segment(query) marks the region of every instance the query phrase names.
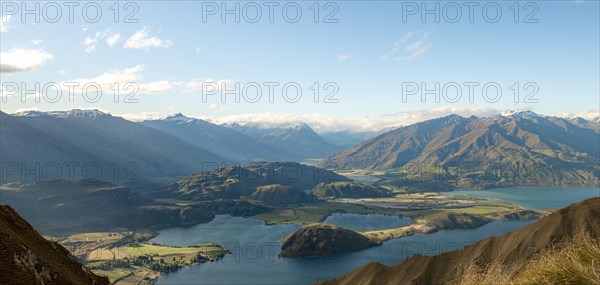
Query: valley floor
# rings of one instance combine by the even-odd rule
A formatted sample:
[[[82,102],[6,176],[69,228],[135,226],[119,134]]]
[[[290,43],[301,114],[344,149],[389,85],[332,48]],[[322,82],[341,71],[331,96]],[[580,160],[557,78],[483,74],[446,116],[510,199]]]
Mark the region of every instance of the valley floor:
[[[112,284],[124,285],[133,284],[152,284],[163,273],[174,271],[197,262],[211,262],[221,258],[229,252],[217,244],[205,244],[189,247],[176,247],[153,244],[146,242],[157,234],[145,231],[143,232],[105,232],[76,234],[63,238],[48,237],[60,243],[68,249],[81,261],[85,264],[95,273],[100,276],[107,276]]]

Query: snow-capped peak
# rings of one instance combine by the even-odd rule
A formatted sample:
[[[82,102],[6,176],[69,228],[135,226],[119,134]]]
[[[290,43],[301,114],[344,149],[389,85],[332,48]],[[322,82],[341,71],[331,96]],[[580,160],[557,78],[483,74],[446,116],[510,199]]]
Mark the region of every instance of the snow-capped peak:
[[[177,114],[170,115],[165,118],[165,120],[172,121],[188,121],[192,119],[186,116],[181,113],[175,113]]]
[[[107,116],[112,116],[97,109],[73,109],[68,111],[51,111],[47,112],[39,111],[31,110],[33,111],[25,111],[14,114],[16,116],[38,117],[47,116],[59,118],[79,118],[92,119]]]
[[[206,124],[209,122],[200,119],[192,118],[186,116],[181,113],[177,113],[172,115],[167,116],[164,120],[165,121],[175,122],[181,124],[193,123],[198,124]]]
[[[529,119],[534,118],[541,117],[540,115],[534,112],[529,110],[521,111],[507,110],[505,110],[501,112],[500,115],[504,117],[514,117],[525,118]]]
[[[260,122],[262,123],[253,122],[248,123],[235,123],[223,124],[226,126],[236,128],[242,127],[246,128],[255,129],[294,129],[298,130],[305,129],[311,129],[310,126],[303,122],[295,122],[273,123],[268,123]]]

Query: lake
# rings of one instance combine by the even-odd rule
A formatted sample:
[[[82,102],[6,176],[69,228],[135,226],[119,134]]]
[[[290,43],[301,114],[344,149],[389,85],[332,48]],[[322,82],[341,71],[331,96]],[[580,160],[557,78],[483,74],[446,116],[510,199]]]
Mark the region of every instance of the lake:
[[[371,214],[365,215],[341,213],[334,213],[322,222],[326,224],[333,224],[348,229],[356,231],[370,231],[401,227],[411,224],[412,219],[407,217],[389,216],[377,214]]]
[[[266,225],[261,221],[225,215],[219,215],[209,223],[183,228],[173,228],[161,230],[159,235],[150,241],[163,244],[182,246],[194,245],[203,242],[217,242],[233,252],[218,262],[193,265],[163,276],[158,280],[156,284],[308,284],[318,280],[330,279],[344,274],[371,261],[377,261],[387,265],[395,265],[413,254],[433,255],[461,248],[487,237],[499,235],[522,228],[535,220],[495,221],[475,229],[446,230],[427,235],[421,234],[387,241],[381,246],[330,257],[295,259],[285,259],[277,257],[280,251],[280,239],[300,227],[299,225]],[[525,208],[534,209],[553,207],[562,207],[587,198],[600,196],[600,189],[572,189],[512,188],[481,191],[454,191],[451,195],[470,195],[487,198],[504,199],[518,204]],[[402,225],[411,221],[402,218],[379,215],[352,215],[344,214],[327,217],[326,222],[360,230],[365,227],[377,227],[393,225]]]
[[[346,273],[371,261],[378,261],[388,265],[393,265],[416,253],[427,255],[433,255],[460,248],[489,236],[498,235],[520,228],[534,221],[496,221],[476,229],[468,230],[446,230],[427,235],[421,234],[385,242],[382,246],[351,253],[341,254],[331,257],[296,259],[277,258],[280,251],[279,238],[292,232],[299,226],[293,225],[275,225],[267,226],[256,220],[220,215],[215,223],[210,223],[183,229],[177,228],[163,230],[152,242],[172,245],[187,246],[210,241],[219,243],[233,252],[220,261],[193,265],[163,276],[158,280],[157,284],[308,284],[318,280],[329,279]]]
[[[484,198],[500,199],[514,203],[524,208],[533,210],[547,208],[561,208],[580,201],[593,197],[600,197],[600,188],[555,188],[533,187],[514,187],[510,188],[501,188],[486,190],[458,190],[444,193],[449,196],[462,195],[466,195]]]

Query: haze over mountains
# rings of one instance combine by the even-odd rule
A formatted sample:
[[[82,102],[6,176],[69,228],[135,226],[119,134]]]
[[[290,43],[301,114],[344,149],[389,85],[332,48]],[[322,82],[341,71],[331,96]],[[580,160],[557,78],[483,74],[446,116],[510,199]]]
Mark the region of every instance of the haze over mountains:
[[[3,166],[10,167],[3,172],[2,183],[14,181],[26,182],[58,178],[70,180],[92,178],[120,183],[132,176],[139,178],[176,178],[200,171],[208,164],[241,164],[253,161],[303,161],[310,158],[321,158],[342,149],[326,142],[307,125],[271,128],[235,125],[218,125],[205,121],[186,117],[179,114],[160,120],[133,122],[95,110],[72,110],[49,112],[29,111],[10,115],[0,111],[0,129],[3,135],[0,139]],[[87,176],[82,174],[87,166],[91,173]],[[28,175],[22,175],[25,169],[33,170]],[[101,174],[97,176],[97,168],[101,169]],[[77,166],[65,165],[76,162]]]
[[[68,179],[97,178],[95,169],[89,175],[93,177],[82,177],[82,171],[74,171],[74,177],[69,177],[68,167],[63,164],[71,162],[79,164],[78,169],[91,165],[97,166],[102,169],[101,180],[121,180],[113,174],[116,164],[123,168],[128,163],[134,163],[133,169],[127,170],[122,175],[134,174],[139,177],[166,177],[180,175],[200,169],[203,161],[224,161],[221,157],[152,128],[117,117],[97,111],[72,110],[64,112],[27,112],[14,115],[0,113],[0,129],[2,133],[0,140],[0,148],[2,152],[2,163],[16,163],[20,169],[16,173],[21,174],[25,167],[35,169],[38,163],[40,168],[56,163],[62,173],[59,178]],[[44,177],[16,177],[20,175],[7,175],[2,181],[45,180]]]

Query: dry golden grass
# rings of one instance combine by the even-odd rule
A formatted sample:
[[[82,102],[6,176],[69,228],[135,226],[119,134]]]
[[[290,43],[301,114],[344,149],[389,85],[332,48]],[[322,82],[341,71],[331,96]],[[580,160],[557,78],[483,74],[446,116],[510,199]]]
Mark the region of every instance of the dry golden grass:
[[[527,265],[522,273],[518,276],[516,285],[526,284],[600,284],[600,239],[593,239],[588,235],[581,234],[577,236],[572,240],[543,253]]]
[[[522,271],[515,276],[511,276],[501,265],[493,265],[483,268],[472,265],[467,268],[459,282],[456,284],[467,285],[479,285],[486,284],[493,285],[508,284],[517,285],[552,284],[579,284],[600,285],[600,239],[594,239],[586,234],[580,234],[572,239],[544,251],[525,265]]]
[[[476,265],[472,264],[466,268],[460,281],[455,283],[462,285],[504,285],[513,284],[513,280],[505,273],[501,266],[495,264],[486,268],[482,268]]]

